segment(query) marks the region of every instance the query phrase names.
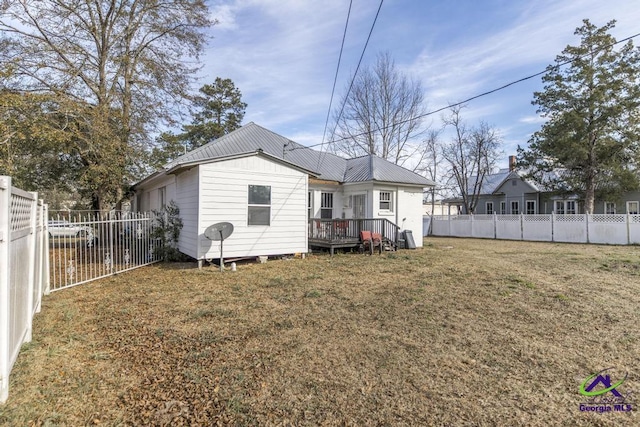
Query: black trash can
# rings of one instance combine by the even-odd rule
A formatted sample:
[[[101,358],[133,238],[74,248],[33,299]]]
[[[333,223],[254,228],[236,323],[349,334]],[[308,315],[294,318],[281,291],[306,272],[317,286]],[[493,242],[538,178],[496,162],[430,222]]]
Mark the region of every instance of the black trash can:
[[[404,234],[401,234],[402,237],[398,239],[397,249],[405,249],[406,247],[406,241],[404,238]]]

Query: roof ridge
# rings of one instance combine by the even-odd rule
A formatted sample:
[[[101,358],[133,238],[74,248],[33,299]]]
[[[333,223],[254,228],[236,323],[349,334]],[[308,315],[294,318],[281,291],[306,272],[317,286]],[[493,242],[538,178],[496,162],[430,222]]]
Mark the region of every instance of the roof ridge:
[[[218,142],[221,140],[227,139],[228,136],[233,134],[251,125],[259,126],[252,121],[218,138],[212,140],[182,155],[163,165],[163,169],[170,169],[169,165],[175,166],[175,165],[180,163],[182,158],[186,158],[187,156],[191,156],[198,153],[202,151],[214,143]]]

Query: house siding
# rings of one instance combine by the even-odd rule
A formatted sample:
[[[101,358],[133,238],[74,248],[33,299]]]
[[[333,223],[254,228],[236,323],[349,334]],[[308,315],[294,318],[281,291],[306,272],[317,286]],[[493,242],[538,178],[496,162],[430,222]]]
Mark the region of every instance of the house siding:
[[[397,192],[398,200],[398,220],[397,225],[403,230],[411,230],[415,242],[417,247],[422,247],[423,243],[422,239],[423,233],[422,211],[423,193],[422,189],[408,188],[399,187]]]
[[[176,182],[174,176],[164,176],[154,181],[144,188],[143,192],[137,203],[136,210],[140,212],[148,212],[154,210],[161,210],[159,195],[160,189],[165,187],[165,203],[168,203],[176,198]]]
[[[197,258],[198,233],[199,225],[198,218],[199,196],[200,183],[199,182],[199,169],[197,167],[178,175],[176,179],[176,203],[180,210],[180,217],[183,223],[183,227],[179,235],[178,247],[181,252],[193,258]]]
[[[257,156],[242,158],[200,165],[200,196],[197,258],[218,258],[220,254],[219,242],[212,242],[204,236],[204,231],[209,225],[220,222],[231,222],[234,226],[234,232],[224,243],[224,257],[246,257],[262,255],[280,255],[307,251],[307,199],[308,183],[306,174],[285,166]],[[248,185],[260,185],[271,186],[271,217],[269,226],[248,225]]]
[[[333,193],[333,206],[332,219],[346,218],[345,213],[346,211],[342,185],[309,184],[309,189],[312,193],[312,218],[321,218],[321,200],[322,202],[321,193]]]

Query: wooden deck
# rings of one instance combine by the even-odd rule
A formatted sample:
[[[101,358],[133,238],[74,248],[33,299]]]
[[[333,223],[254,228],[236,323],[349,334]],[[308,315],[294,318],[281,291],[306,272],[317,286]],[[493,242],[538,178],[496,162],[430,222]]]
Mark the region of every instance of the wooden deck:
[[[399,235],[399,227],[386,219],[374,218],[376,219],[336,219],[328,220],[311,218],[309,221],[309,234],[308,243],[310,248],[328,248],[332,256],[335,249],[342,248],[356,248],[361,246],[360,231],[366,230],[381,234],[385,245],[396,248]]]

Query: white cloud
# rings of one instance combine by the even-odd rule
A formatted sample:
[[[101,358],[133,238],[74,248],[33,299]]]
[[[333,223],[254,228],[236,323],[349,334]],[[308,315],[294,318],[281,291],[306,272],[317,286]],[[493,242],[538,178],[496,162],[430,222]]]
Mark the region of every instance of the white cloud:
[[[236,12],[235,8],[231,5],[227,4],[219,4],[213,6],[210,11],[211,18],[217,22],[215,26],[215,30],[219,31],[232,30],[238,29],[235,16]]]
[[[529,124],[542,124],[546,122],[546,119],[538,115],[533,115],[531,116],[525,116],[518,119],[519,124],[520,123]]]

